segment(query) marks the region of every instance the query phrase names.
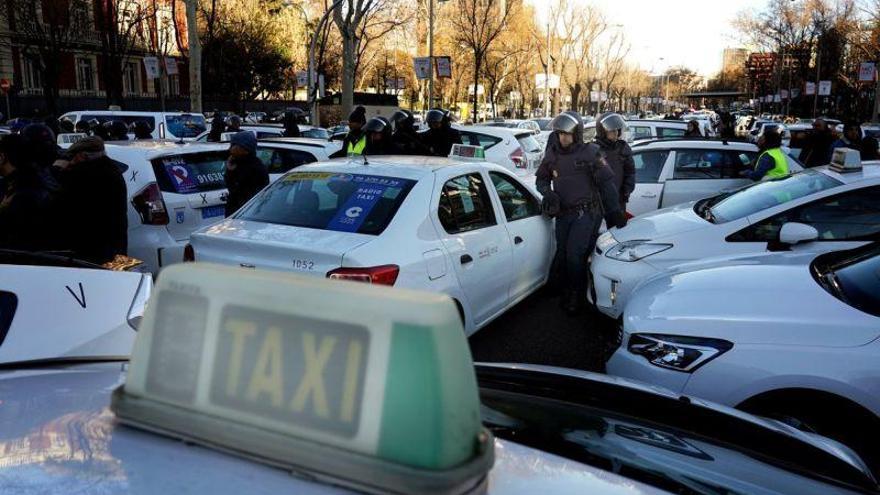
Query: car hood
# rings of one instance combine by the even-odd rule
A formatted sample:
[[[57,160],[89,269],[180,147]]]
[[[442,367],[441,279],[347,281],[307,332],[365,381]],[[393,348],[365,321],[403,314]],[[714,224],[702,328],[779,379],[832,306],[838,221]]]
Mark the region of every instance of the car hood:
[[[635,240],[646,240],[655,241],[673,237],[682,233],[712,226],[712,224],[697,215],[694,210],[695,201],[651,212],[637,217],[629,221],[625,228],[612,230],[616,240],[620,242]]]
[[[625,310],[625,327],[628,332],[650,332],[726,339],[737,344],[760,344],[847,347],[864,345],[880,337],[880,319],[851,307],[824,290],[810,273],[810,264],[816,253],[774,253],[766,255],[745,256],[679,265],[640,284],[633,292]],[[845,322],[845,328],[841,330],[841,322]]]
[[[0,477],[6,492],[25,494],[64,493],[116,494],[189,493],[199,495],[265,494],[294,493],[307,495],[353,493],[344,489],[299,478],[286,471],[203,447],[156,435],[121,425],[109,409],[111,391],[124,383],[125,373],[121,364],[94,364],[65,369],[50,369],[8,372],[0,375],[0,395],[3,399],[0,416]],[[583,465],[512,442],[495,440],[495,465],[489,475],[488,495],[533,493],[545,488],[558,493],[599,493],[617,495],[660,494],[658,490],[609,472]]]

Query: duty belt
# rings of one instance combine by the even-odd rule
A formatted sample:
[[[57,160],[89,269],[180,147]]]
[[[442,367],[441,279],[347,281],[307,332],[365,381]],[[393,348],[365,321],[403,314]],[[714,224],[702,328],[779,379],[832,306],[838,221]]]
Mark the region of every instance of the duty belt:
[[[563,208],[560,212],[560,215],[564,215],[577,214],[581,215],[584,213],[595,213],[600,211],[600,204],[598,200],[594,199],[594,200],[582,202],[576,205],[567,208]]]

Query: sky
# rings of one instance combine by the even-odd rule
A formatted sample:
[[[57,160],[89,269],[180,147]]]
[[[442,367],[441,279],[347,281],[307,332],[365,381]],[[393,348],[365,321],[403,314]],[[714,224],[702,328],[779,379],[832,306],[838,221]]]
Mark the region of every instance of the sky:
[[[668,67],[682,65],[690,68],[705,76],[711,76],[721,69],[723,48],[741,46],[732,23],[738,12],[744,9],[761,9],[767,4],[767,0],[569,0],[573,2],[579,1],[598,6],[607,17],[609,25],[622,25],[614,29],[622,29],[631,46],[631,61],[645,70],[661,73]],[[546,22],[544,15],[555,0],[525,0],[535,5],[541,22]]]

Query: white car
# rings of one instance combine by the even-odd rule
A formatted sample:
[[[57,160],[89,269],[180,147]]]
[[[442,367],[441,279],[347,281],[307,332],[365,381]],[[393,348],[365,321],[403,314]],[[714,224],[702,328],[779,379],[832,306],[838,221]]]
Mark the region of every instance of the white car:
[[[636,171],[636,186],[627,205],[629,215],[637,216],[654,210],[704,198],[740,188],[753,182],[741,176],[741,172],[753,168],[759,154],[758,148],[755,144],[733,141],[702,139],[670,139],[638,142],[632,145],[633,155]],[[797,172],[804,168],[794,159],[787,157],[790,172]]]
[[[363,159],[359,157],[301,166],[279,179],[227,220],[194,233],[191,240],[194,259],[243,267],[288,271],[314,276],[356,280],[449,294],[459,306],[467,333],[472,334],[543,285],[547,279],[552,253],[552,221],[542,216],[536,193],[503,167],[490,163],[427,157],[382,157]]]
[[[593,296],[598,310],[615,319],[622,314],[630,293],[644,280],[675,265],[713,257],[731,256],[785,249],[820,252],[858,247],[880,233],[880,165],[865,165],[860,171],[837,173],[826,166],[809,169],[780,179],[759,182],[733,193],[728,193],[662,210],[633,219],[626,227],[607,232],[599,237],[591,265]]]
[[[513,129],[501,127],[475,126],[466,126],[452,125],[461,133],[463,144],[484,147],[486,161],[500,165],[520,176],[534,175],[544,156],[545,145],[538,141],[532,130],[526,129]]]
[[[273,138],[260,141],[257,148],[257,155],[267,168],[270,175],[270,180],[274,181],[290,170],[305,164],[329,160],[331,154],[341,149],[341,143],[321,139],[299,138]]]
[[[275,124],[242,124],[239,128],[243,131],[250,131],[254,133],[258,139],[270,139],[283,137],[284,130],[283,126]],[[306,138],[329,140],[331,136],[330,132],[323,128],[300,124],[299,126],[301,137]],[[194,140],[198,142],[208,142],[208,137],[211,131],[205,131],[196,136]],[[221,136],[221,142],[228,142],[234,132],[224,132]]]
[[[44,362],[84,356],[129,356],[135,339],[136,331],[151,291],[152,277],[148,274],[107,270],[95,265],[60,256],[0,250],[0,366],[12,362]]]
[[[642,284],[630,296],[623,323],[622,344],[607,364],[607,373],[665,387],[674,391],[735,407],[764,416],[776,418],[835,439],[855,449],[880,475],[880,450],[875,439],[880,427],[880,242],[855,249],[822,254],[794,252],[740,257],[724,261],[677,267]]]
[[[163,112],[107,111],[77,111],[66,113],[60,117],[58,121],[68,121],[72,126],[81,121],[88,122],[92,120],[96,120],[101,123],[109,121],[123,121],[131,130],[128,137],[133,138],[133,125],[140,121],[146,122],[151,127],[153,139],[163,139],[191,141],[207,130],[205,117],[200,113]]]
[[[516,129],[522,129],[531,130],[536,135],[540,133],[542,129],[539,123],[533,120],[503,119],[491,121],[479,124],[482,126],[489,127],[498,127]]]
[[[129,200],[128,219],[128,254],[144,262],[154,275],[164,266],[183,261],[184,249],[193,231],[223,218],[227,193],[224,176],[229,145],[192,143],[184,145],[166,141],[131,141],[106,144],[106,152],[109,157],[124,164],[127,168],[123,174],[127,187]]]

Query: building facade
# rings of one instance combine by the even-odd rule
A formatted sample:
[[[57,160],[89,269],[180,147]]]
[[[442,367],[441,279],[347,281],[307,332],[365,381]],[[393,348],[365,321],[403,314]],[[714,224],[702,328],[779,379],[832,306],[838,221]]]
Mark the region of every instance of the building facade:
[[[748,50],[744,48],[726,48],[723,50],[722,61],[722,72],[726,73],[744,70],[749,54]]]

